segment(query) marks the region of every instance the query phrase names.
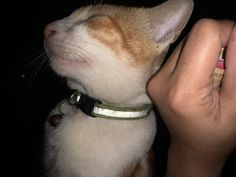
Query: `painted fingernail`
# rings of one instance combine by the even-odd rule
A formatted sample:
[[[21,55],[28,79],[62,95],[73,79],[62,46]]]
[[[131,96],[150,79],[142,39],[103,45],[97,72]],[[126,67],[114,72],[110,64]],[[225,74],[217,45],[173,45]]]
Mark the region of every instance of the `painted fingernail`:
[[[214,71],[213,82],[213,87],[215,88],[219,88],[221,85],[222,80],[224,75],[225,67],[224,60],[224,56],[223,58],[224,54],[225,48],[222,48],[220,54],[220,56],[218,60]]]

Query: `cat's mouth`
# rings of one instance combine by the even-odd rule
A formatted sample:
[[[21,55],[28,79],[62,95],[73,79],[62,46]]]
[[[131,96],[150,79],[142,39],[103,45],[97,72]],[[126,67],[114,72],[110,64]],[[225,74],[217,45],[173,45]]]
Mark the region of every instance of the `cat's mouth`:
[[[49,58],[51,59],[49,60],[53,60],[51,61],[55,62],[60,65],[71,65],[86,64],[87,62],[87,60],[86,59],[81,57],[77,58],[73,59],[75,58],[66,57],[54,56]]]
[[[71,55],[71,54],[66,52],[66,51],[59,48],[58,50],[57,48],[55,49],[46,47],[46,52],[51,62],[57,65],[65,66],[69,66],[70,65],[75,66],[83,64],[86,64],[88,60],[83,56],[79,55]],[[61,52],[56,52],[59,50],[61,50]]]
[[[50,59],[50,64],[54,71],[55,71],[60,75],[67,75],[68,73],[69,72],[78,70],[79,68],[83,68],[88,65],[86,60],[82,58],[78,58],[74,59],[67,57],[67,58],[55,56],[51,56]]]
[[[88,65],[86,60],[82,58],[76,59],[67,58],[55,56],[51,56],[50,58],[49,56],[50,65],[53,70],[59,75],[69,77],[75,75],[75,73],[79,71],[80,69],[84,68]]]
[[[45,50],[51,62],[56,64],[59,65],[65,66],[70,65],[74,66],[75,65],[82,64],[86,64],[88,60],[82,55],[74,54],[74,55],[69,52],[67,52],[71,50],[66,51],[64,47],[63,49],[60,45],[53,45],[53,47],[51,47],[47,45],[45,45]],[[58,52],[59,51],[61,52]]]

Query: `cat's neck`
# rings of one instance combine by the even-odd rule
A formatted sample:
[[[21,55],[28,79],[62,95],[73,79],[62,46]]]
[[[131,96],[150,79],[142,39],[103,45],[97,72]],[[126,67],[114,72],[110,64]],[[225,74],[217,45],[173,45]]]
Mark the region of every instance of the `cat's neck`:
[[[125,89],[129,87],[125,87],[121,90],[119,92],[115,90],[110,91],[106,91],[100,92],[97,90],[90,89],[86,88],[81,85],[77,83],[72,80],[68,80],[68,82],[67,82],[70,88],[74,90],[78,90],[80,92],[88,95],[92,97],[100,100],[106,103],[116,104],[127,105],[137,105],[150,104],[151,102],[146,92],[146,88],[142,89],[142,86],[138,87],[141,89],[137,90],[138,89],[133,90],[133,91],[129,89],[129,91],[128,91]]]

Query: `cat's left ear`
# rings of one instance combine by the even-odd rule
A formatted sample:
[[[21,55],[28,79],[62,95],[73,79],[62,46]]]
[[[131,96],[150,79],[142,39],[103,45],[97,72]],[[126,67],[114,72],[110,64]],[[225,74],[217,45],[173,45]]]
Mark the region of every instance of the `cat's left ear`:
[[[148,10],[149,15],[151,24],[151,30],[153,33],[153,38],[155,42],[168,44],[173,43],[177,38],[187,23],[192,13],[193,7],[193,1],[191,0],[169,0],[157,6],[149,9]]]

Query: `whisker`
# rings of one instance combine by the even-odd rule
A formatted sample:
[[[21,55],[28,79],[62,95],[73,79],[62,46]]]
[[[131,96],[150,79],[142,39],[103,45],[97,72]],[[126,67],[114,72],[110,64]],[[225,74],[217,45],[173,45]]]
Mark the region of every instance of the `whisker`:
[[[37,52],[36,52],[32,54],[31,54],[28,56],[22,59],[21,60],[20,62],[16,63],[16,66],[22,66],[14,71],[16,71],[19,72],[25,69],[29,69],[27,68],[34,64],[34,62],[35,62],[44,55],[44,51],[39,51]],[[35,56],[37,57],[34,58],[34,55]],[[32,60],[31,60],[33,57],[34,59]]]
[[[70,53],[74,56],[82,59],[86,61],[88,59],[85,59],[89,57],[87,56],[94,58],[96,57],[93,53],[86,50],[83,50],[83,52],[73,51],[75,50],[70,50]]]
[[[33,84],[38,76],[41,70],[42,72],[43,68],[45,68],[46,65],[48,60],[46,59],[48,58],[43,58],[40,62],[36,69],[32,75],[29,79],[29,83],[28,87],[30,88],[34,85]]]
[[[89,5],[94,5],[94,0],[88,0]]]
[[[105,0],[99,0],[99,4],[97,5],[102,5],[104,1]]]
[[[83,55],[86,55],[86,53],[92,56],[92,57],[96,57],[92,52],[87,50],[82,47],[77,45],[76,43],[70,42],[67,41],[66,43],[74,47],[75,47],[80,50],[84,52],[85,54]],[[92,45],[100,49],[101,48],[103,48],[103,46],[99,46],[93,43],[85,41],[81,41],[90,45]],[[79,52],[75,52],[78,54],[79,54]]]
[[[86,44],[92,45],[96,47],[101,48],[103,46],[99,46],[91,42],[85,41],[81,39],[80,40],[79,42],[82,42]],[[70,42],[66,41],[69,45],[70,44],[78,46],[76,43],[72,43],[70,40]]]
[[[46,56],[45,52],[39,51],[32,54],[31,54],[23,59],[19,62],[14,64],[14,67],[10,68],[8,69],[10,69],[9,73],[12,73],[3,81],[3,85],[2,83],[1,86],[5,86],[11,82],[12,80],[20,75],[21,78],[25,77],[25,74],[30,68],[38,63],[45,54]],[[28,60],[31,58],[36,55],[38,56],[32,60]]]
[[[94,0],[94,6],[96,6],[100,4],[100,0]]]
[[[65,43],[63,48],[66,50],[62,51],[64,56],[68,55],[69,54],[73,54],[71,55],[79,57],[83,59],[87,57],[85,57],[86,55],[86,53],[92,55],[94,55],[83,48],[79,46],[74,43],[70,42],[67,42]]]
[[[41,54],[37,57],[35,58],[31,61],[30,61],[23,66],[23,67],[18,70],[23,73],[28,71],[29,70],[34,66],[35,66],[39,63],[41,62],[42,58],[46,56],[46,55],[47,54],[43,53]]]

